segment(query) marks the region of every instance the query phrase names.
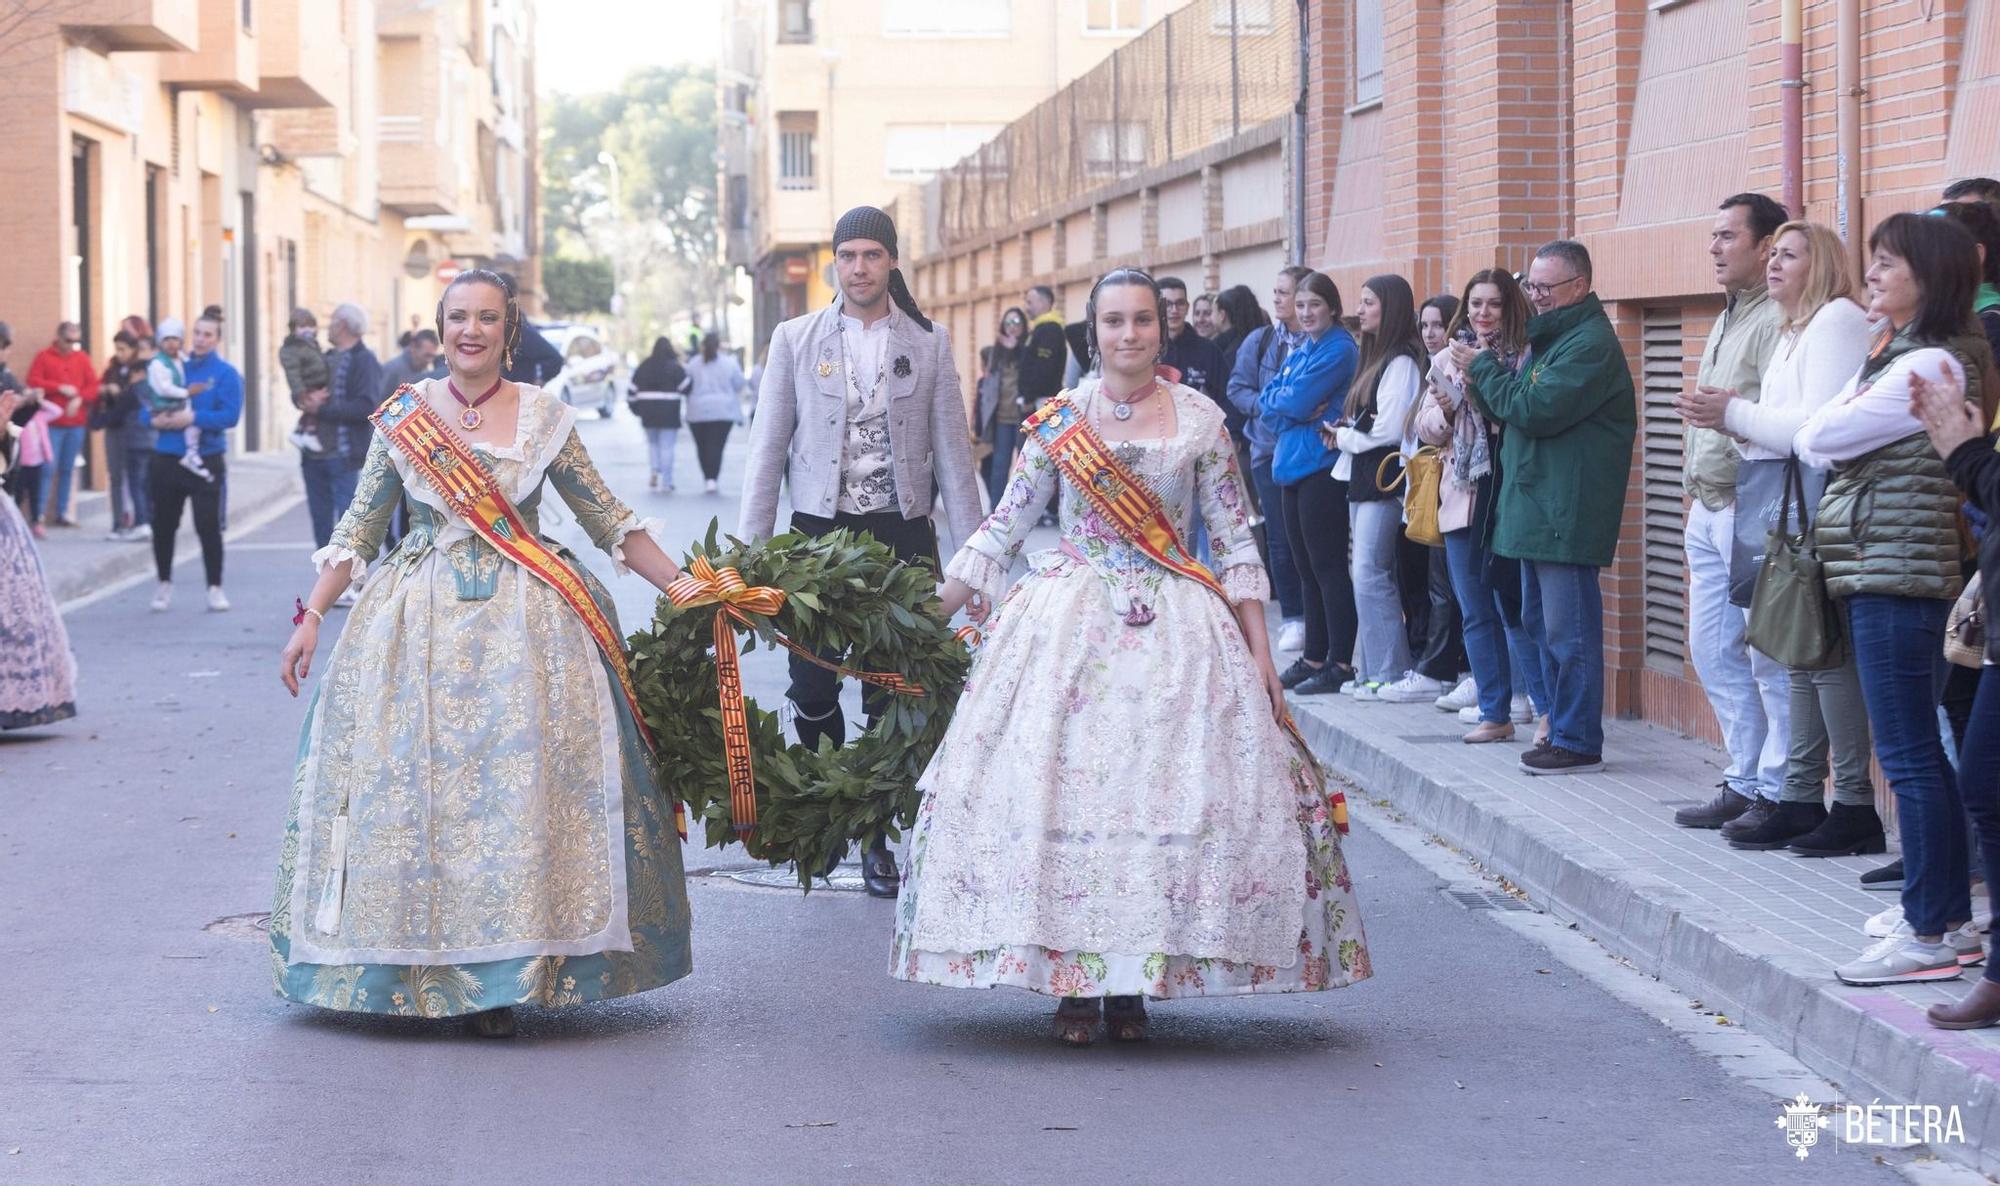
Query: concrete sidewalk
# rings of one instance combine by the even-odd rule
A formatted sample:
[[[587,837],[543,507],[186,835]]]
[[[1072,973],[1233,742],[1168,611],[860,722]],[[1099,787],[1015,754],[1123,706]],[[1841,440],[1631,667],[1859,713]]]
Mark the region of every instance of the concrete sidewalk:
[[[1720,778],[1722,752],[1667,731],[1636,722],[1608,722],[1603,774],[1535,778],[1518,770],[1524,743],[1467,746],[1455,716],[1424,705],[1363,704],[1339,695],[1292,699],[1299,727],[1325,762],[1375,799],[1520,888],[1533,904],[1577,927],[1635,966],[1770,1040],[1840,1087],[1844,1102],[1959,1106],[1966,1142],[1940,1144],[1933,1152],[1992,1174],[2000,1169],[2000,1029],[1954,1033],[1931,1028],[1923,1014],[1929,1004],[1959,999],[1973,985],[1978,968],[1956,981],[1891,988],[1852,988],[1838,982],[1831,969],[1862,950],[1864,920],[1898,901],[1896,894],[1863,891],[1856,878],[1890,858],[1805,859],[1782,853],[1731,850],[1716,832],[1681,829],[1670,822],[1675,807],[1708,800]]]
[[[116,541],[105,539],[112,524],[108,492],[78,490],[73,494],[72,513],[82,525],[72,529],[50,528],[39,546],[56,602],[67,611],[76,602],[121,586],[154,569],[151,539]],[[305,497],[296,453],[235,455],[228,459],[228,508],[226,541],[254,530],[296,506]],[[175,563],[200,555],[190,513],[184,512]]]

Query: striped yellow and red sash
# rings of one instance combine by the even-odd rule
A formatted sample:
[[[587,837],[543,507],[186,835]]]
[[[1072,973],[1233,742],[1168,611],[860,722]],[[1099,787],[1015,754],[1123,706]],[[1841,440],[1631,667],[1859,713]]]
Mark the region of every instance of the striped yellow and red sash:
[[[1228,595],[1213,573],[1185,549],[1173,520],[1157,496],[1123,465],[1067,393],[1048,401],[1024,422],[1072,485],[1078,489],[1127,542],[1163,568],[1200,584],[1229,605]],[[1331,816],[1340,834],[1348,831],[1348,814],[1344,794],[1330,781],[1287,712],[1282,724],[1327,797]]]
[[[573,610],[598,645],[632,711],[635,726],[650,754],[657,746],[640,709],[621,638],[576,572],[541,541],[462,438],[452,432],[412,385],[402,386],[370,416],[373,423],[452,509],[484,542],[550,587]],[[676,827],[683,839],[687,836],[683,806],[675,800]]]

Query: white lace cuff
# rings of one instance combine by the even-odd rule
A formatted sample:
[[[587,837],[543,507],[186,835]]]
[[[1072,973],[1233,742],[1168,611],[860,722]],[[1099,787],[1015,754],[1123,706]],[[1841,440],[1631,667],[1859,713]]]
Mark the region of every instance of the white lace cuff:
[[[1257,563],[1243,563],[1228,567],[1219,574],[1219,579],[1228,598],[1232,605],[1250,601],[1268,601],[1270,597],[1270,587],[1267,575],[1262,565]]]
[[[351,573],[354,580],[360,580],[364,577],[368,566],[366,561],[351,548],[336,544],[331,544],[314,552],[311,559],[316,571],[322,573],[331,566],[352,562]]]
[[[659,536],[665,525],[662,519],[655,518],[641,519],[634,513],[628,515],[614,531],[616,541],[611,546],[610,553],[616,573],[621,576],[629,574],[624,551],[624,540],[633,534],[644,533],[657,543],[661,542]]]
[[[945,575],[962,581],[983,597],[989,605],[997,605],[1006,589],[1010,566],[1003,564],[974,547],[966,546],[957,552],[946,567]]]

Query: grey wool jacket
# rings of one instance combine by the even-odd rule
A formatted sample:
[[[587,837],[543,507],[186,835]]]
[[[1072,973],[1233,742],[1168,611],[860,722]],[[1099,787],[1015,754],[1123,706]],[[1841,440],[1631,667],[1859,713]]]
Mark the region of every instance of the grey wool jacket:
[[[761,380],[744,481],[738,535],[746,541],[759,541],[773,534],[780,484],[788,482],[794,510],[830,519],[839,496],[848,407],[845,367],[839,339],[839,304],[779,324],[773,335]],[[940,494],[953,539],[967,539],[984,518],[964,400],[946,329],[940,325],[927,332],[892,307],[884,361],[888,371],[889,431],[898,506],[906,520],[927,517]]]

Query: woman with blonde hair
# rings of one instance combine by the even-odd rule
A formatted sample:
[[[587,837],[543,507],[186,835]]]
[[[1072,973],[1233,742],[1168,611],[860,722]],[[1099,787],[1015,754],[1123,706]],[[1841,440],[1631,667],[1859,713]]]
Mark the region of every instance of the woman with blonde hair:
[[[1688,423],[1723,430],[1738,438],[1745,463],[1786,462],[1793,457],[1793,437],[1814,411],[1834,397],[1863,364],[1871,338],[1866,314],[1853,298],[1857,290],[1843,241],[1828,226],[1792,220],[1775,232],[1765,281],[1781,313],[1781,337],[1757,402],[1738,398],[1734,392],[1696,389],[1680,398]],[[1883,824],[1874,806],[1870,775],[1871,735],[1854,658],[1851,654],[1841,666],[1828,670],[1791,672],[1790,744],[1781,802],[1771,820],[1730,840],[1738,849],[1767,850],[1787,847],[1801,856],[1835,856],[1885,852]],[[1808,509],[1815,508],[1825,474],[1809,470],[1804,474]],[[1831,754],[1835,802],[1830,814],[1821,804]]]

